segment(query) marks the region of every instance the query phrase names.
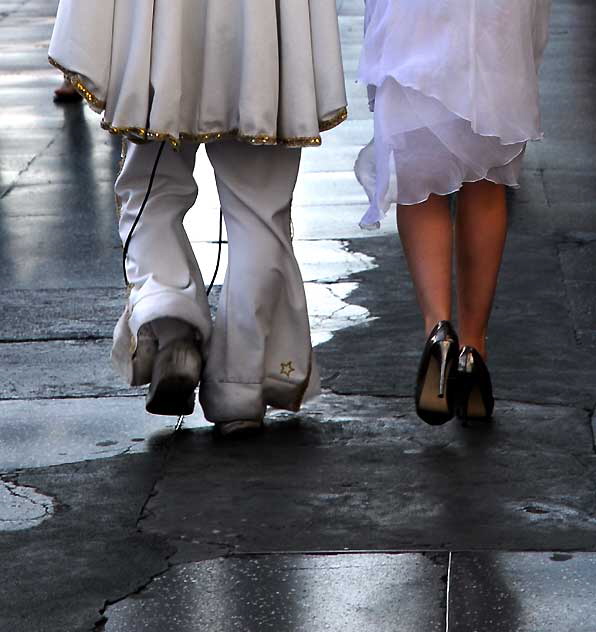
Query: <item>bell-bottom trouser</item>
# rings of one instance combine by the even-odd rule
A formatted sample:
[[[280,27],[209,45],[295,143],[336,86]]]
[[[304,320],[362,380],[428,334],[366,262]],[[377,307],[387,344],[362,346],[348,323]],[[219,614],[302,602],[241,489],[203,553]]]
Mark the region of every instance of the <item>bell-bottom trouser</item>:
[[[130,241],[126,262],[126,269],[131,289],[127,307],[116,328],[112,355],[115,365],[130,383],[134,383],[131,360],[135,353],[140,328],[156,318],[171,317],[182,319],[197,328],[204,364],[199,391],[200,401],[207,419],[213,422],[262,418],[267,405],[292,410],[298,410],[307,390],[311,395],[317,393],[318,377],[313,358],[306,302],[302,278],[292,247],[290,223],[291,203],[300,163],[300,150],[276,146],[253,146],[234,141],[224,141],[206,145],[206,150],[214,170],[228,237],[228,266],[215,321],[212,321],[202,276],[182,222],[186,213],[196,201],[198,188],[193,175],[198,145],[184,142],[179,152],[165,145],[156,173],[151,194]],[[119,231],[124,244],[143,203],[160,144],[151,143],[142,145],[129,144],[121,173],[116,182],[116,193],[121,209]]]

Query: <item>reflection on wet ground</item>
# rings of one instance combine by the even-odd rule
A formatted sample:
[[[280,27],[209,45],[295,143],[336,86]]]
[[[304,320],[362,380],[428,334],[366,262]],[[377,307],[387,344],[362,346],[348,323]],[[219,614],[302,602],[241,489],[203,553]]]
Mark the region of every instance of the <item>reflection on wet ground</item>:
[[[328,240],[312,241],[294,241],[295,252],[303,275],[309,310],[312,338],[315,346],[331,339],[333,332],[364,322],[370,315],[366,308],[346,302],[359,285],[354,282],[342,282],[348,277],[359,272],[372,269],[374,265],[372,258],[366,255],[348,250],[345,242]],[[215,264],[218,258],[218,245],[210,242],[195,242],[193,244],[194,251],[204,276],[206,283],[210,282],[215,272]],[[216,284],[222,284],[227,264],[227,244],[222,245],[220,267],[215,278]]]
[[[170,632],[188,632],[195,629],[198,621],[203,630],[216,632],[336,632],[361,632],[365,630],[423,630],[427,632],[441,632],[444,628],[444,611],[440,595],[446,556],[431,557],[418,554],[393,555],[282,556],[208,561],[203,563],[182,565],[156,579],[140,599],[124,601],[108,609],[106,632],[136,632],[166,629]],[[396,621],[400,621],[400,628],[395,627]]]
[[[357,288],[358,284],[350,282],[339,282],[335,283],[306,283],[305,287],[309,309],[313,347],[330,340],[335,332],[348,327],[363,323],[370,319],[370,312],[364,307],[344,302]]]
[[[112,397],[101,399],[91,398],[29,401],[19,400],[2,403],[2,439],[0,443],[0,473],[25,468],[40,468],[54,465],[106,458],[149,451],[152,438],[173,432],[176,419],[150,415],[144,411],[144,399],[140,397]]]
[[[294,249],[305,281],[314,346],[330,340],[334,332],[366,321],[370,315],[366,308],[346,302],[358,286],[355,282],[346,283],[341,281],[359,272],[372,269],[375,265],[371,257],[348,249],[346,242],[333,233],[337,217],[333,216],[330,224],[327,214],[329,209],[317,206],[317,214],[303,217],[316,202],[320,202],[317,189],[327,189],[331,180],[333,187],[333,174],[326,173],[324,179],[317,185],[312,184],[312,170],[322,164],[329,168],[334,159],[326,160],[328,156],[334,156],[333,147],[324,146],[315,150],[305,150],[298,190],[298,196],[301,202],[295,204],[293,215]],[[185,227],[187,231],[206,283],[210,282],[216,272],[215,265],[218,259],[219,239],[219,203],[214,174],[204,148],[200,147],[194,176],[199,184],[199,194],[197,202],[185,218]],[[223,283],[227,262],[227,244],[224,224],[220,266],[215,277],[215,284]],[[360,236],[366,235],[357,226],[357,222],[349,225],[353,217],[343,219],[344,226],[343,233]],[[361,190],[359,213],[365,205],[365,197]],[[319,159],[315,162],[310,161],[314,151]]]
[[[104,629],[121,631],[197,629],[197,619],[215,622],[211,629],[276,630],[452,630],[459,632],[594,632],[594,534],[593,371],[594,321],[594,151],[593,4],[577,0],[558,0],[554,5],[553,35],[543,72],[545,142],[527,150],[522,189],[512,196],[512,229],[494,322],[494,367],[499,398],[495,424],[471,430],[454,423],[429,430],[415,416],[410,395],[419,351],[419,319],[391,218],[375,233],[363,233],[357,225],[367,202],[351,171],[356,155],[373,133],[365,90],[355,82],[362,23],[363,0],[338,0],[351,120],[325,137],[323,148],[305,151],[293,207],[294,244],[306,283],[314,339],[327,390],[298,413],[269,413],[265,433],[254,442],[217,442],[198,409],[174,435],[175,419],[147,416],[140,392],[120,388],[108,364],[111,329],[124,297],[112,191],[120,144],[99,129],[97,116],[84,106],[56,107],[50,98],[61,77],[45,63],[47,43],[58,0],[0,0],[0,286],[2,290],[0,403],[0,555],[4,580],[0,592],[0,628],[18,632]],[[200,196],[185,223],[207,281],[217,256],[218,202],[210,165],[202,148],[196,165]],[[95,625],[106,602],[108,621]]]

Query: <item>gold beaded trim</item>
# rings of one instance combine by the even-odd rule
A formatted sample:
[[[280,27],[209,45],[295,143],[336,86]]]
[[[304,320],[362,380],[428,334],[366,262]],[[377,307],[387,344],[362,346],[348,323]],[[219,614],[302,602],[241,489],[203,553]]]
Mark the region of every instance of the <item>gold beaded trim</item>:
[[[348,109],[344,107],[339,110],[337,114],[329,119],[327,119],[320,121],[319,126],[321,132],[327,131],[336,127],[348,119]]]
[[[78,74],[68,70],[62,66],[52,58],[49,56],[49,63],[55,67],[63,73],[65,77],[77,91],[90,105],[95,111],[103,111],[106,106],[106,102],[98,98],[87,86],[83,77]]]
[[[112,134],[123,136],[136,143],[143,143],[153,141],[161,142],[166,141],[175,149],[179,149],[182,141],[188,141],[198,143],[205,143],[234,138],[257,145],[273,145],[277,144],[277,140],[273,137],[267,136],[251,136],[241,135],[238,130],[232,130],[224,132],[219,132],[196,134],[183,133],[177,138],[170,134],[137,127],[116,127],[104,120],[101,123],[101,127]]]
[[[133,142],[140,143],[155,141],[161,142],[166,141],[175,149],[179,149],[182,141],[198,143],[208,143],[223,140],[234,139],[254,145],[283,145],[293,148],[321,146],[322,140],[320,136],[312,137],[300,137],[282,138],[266,135],[249,135],[243,134],[237,129],[225,131],[193,134],[183,133],[177,138],[167,133],[136,127],[115,127],[103,119],[101,127],[112,134],[125,136]],[[343,108],[338,114],[331,119],[320,122],[320,132],[327,131],[337,126],[347,119],[347,109]]]
[[[166,141],[175,149],[179,149],[181,142],[186,141],[197,143],[207,143],[222,140],[234,139],[254,145],[283,145],[294,148],[320,146],[322,142],[321,136],[283,138],[267,135],[249,135],[243,134],[237,129],[225,131],[193,134],[183,133],[177,138],[168,133],[137,127],[115,127],[104,119],[101,124],[102,128],[112,134],[124,136],[137,143],[142,143],[152,141]],[[97,111],[105,111],[106,103],[97,97],[93,93],[85,84],[84,78],[80,75],[66,69],[50,57],[49,62],[63,73],[81,96],[88,101],[92,108]],[[333,117],[320,121],[319,126],[320,132],[327,131],[337,126],[346,120],[348,116],[347,108],[341,108]]]

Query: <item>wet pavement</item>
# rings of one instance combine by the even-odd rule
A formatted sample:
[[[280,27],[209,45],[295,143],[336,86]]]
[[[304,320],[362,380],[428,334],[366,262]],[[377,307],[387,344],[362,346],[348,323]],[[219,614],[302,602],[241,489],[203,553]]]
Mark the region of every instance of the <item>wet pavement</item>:
[[[402,630],[423,629],[429,632],[438,632],[444,629],[444,578],[446,554],[427,556],[421,554],[377,555],[360,554],[325,557],[294,555],[227,558],[200,563],[179,565],[173,571],[156,579],[148,589],[143,600],[126,600],[111,608],[105,631],[129,630],[135,632],[163,629],[179,632],[195,629],[198,621],[204,630],[251,630],[283,632],[301,632],[339,630],[350,632],[373,629],[392,630],[398,620]]]
[[[363,232],[356,226],[367,202],[352,173],[353,160],[373,133],[365,91],[355,80],[362,25],[362,1],[338,0],[351,116],[346,124],[326,135],[323,148],[305,151],[293,218],[296,249],[305,280],[325,393],[298,414],[270,411],[264,436],[248,442],[217,443],[199,410],[175,433],[176,420],[146,415],[141,392],[121,384],[109,365],[110,336],[124,299],[112,188],[120,153],[119,142],[99,129],[97,116],[84,106],[54,106],[50,95],[61,79],[45,61],[57,0],[0,0],[0,566],[0,632],[135,632],[143,630],[348,631],[593,632],[596,628],[596,461],[593,426],[596,395],[596,218],[595,213],[596,81],[594,75],[596,7],[581,0],[554,0],[552,35],[542,74],[545,141],[528,148],[521,189],[511,194],[511,229],[490,335],[490,359],[498,402],[494,424],[467,430],[455,422],[436,429],[424,425],[413,415],[411,393],[423,336],[405,263],[390,217],[379,232]],[[218,205],[210,168],[202,151],[197,164],[200,198],[185,224],[207,280],[212,276],[217,249]]]

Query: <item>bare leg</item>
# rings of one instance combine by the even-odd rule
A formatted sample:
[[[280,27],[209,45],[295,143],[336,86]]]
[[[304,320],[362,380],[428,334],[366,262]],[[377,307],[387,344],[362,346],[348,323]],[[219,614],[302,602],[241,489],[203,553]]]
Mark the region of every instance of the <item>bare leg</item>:
[[[452,255],[453,231],[448,198],[432,195],[426,202],[411,206],[399,206],[397,217],[398,229],[410,272],[413,280],[418,300],[423,315],[427,336],[439,320],[450,320],[452,308]]]
[[[485,180],[474,183],[466,183],[459,193],[456,226],[456,259],[458,283],[458,313],[459,335],[461,345],[469,345],[474,347],[486,358],[486,339],[488,324],[496,288],[507,232],[507,209],[504,185],[498,185]]]

